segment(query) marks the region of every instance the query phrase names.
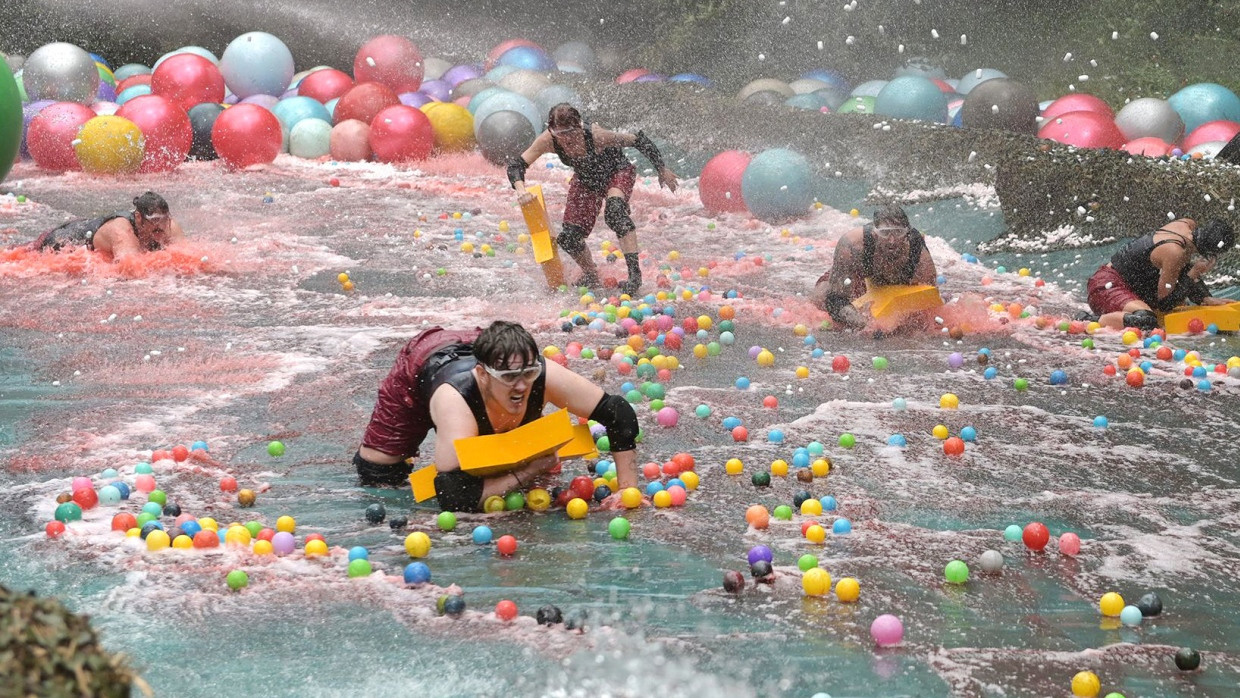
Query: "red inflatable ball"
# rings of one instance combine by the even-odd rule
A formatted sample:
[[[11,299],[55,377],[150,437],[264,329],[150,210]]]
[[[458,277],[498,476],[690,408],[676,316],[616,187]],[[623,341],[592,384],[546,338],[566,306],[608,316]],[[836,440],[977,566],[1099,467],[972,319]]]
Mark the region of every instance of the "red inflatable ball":
[[[1240,132],[1240,123],[1228,120],[1216,120],[1204,123],[1195,129],[1184,138],[1181,148],[1185,153],[1204,142],[1228,142]]]
[[[342,71],[332,68],[327,68],[314,71],[305,77],[299,84],[297,90],[299,96],[309,97],[323,103],[341,97],[353,87],[354,83],[352,78]]]
[[[1034,522],[1027,525],[1023,531],[1022,538],[1025,545],[1031,550],[1040,552],[1045,548],[1049,541],[1050,534],[1047,528],[1044,524],[1038,522]]]
[[[1067,113],[1077,111],[1091,111],[1100,113],[1113,118],[1114,113],[1108,104],[1100,98],[1087,94],[1074,93],[1061,97],[1050,104],[1042,113],[1042,126],[1055,118]]]
[[[370,145],[376,160],[383,162],[405,162],[429,158],[434,145],[434,132],[428,117],[418,109],[398,104],[384,109],[376,114],[370,125]]]
[[[514,48],[524,46],[538,49],[548,53],[543,47],[533,42],[526,39],[509,39],[495,46],[488,54],[485,65],[486,71],[492,69],[498,62],[504,53]]]
[[[389,88],[398,94],[417,91],[421,85],[424,72],[422,57],[417,47],[407,38],[394,35],[382,35],[371,38],[363,44],[356,55],[353,67],[354,76],[358,82],[377,82]]]
[[[388,107],[401,104],[398,95],[385,85],[374,82],[360,82],[342,96],[336,106],[333,117],[333,123],[338,124],[350,119],[354,119],[370,124],[378,113]]]
[[[1126,141],[1111,116],[1094,111],[1075,111],[1066,113],[1044,122],[1038,133],[1038,137],[1081,148],[1102,148],[1119,149]]]
[[[372,152],[369,142],[371,128],[368,124],[358,120],[351,119],[339,123],[332,128],[330,135],[329,149],[331,158],[340,161],[365,161],[370,159]]]
[[[1168,155],[1174,146],[1156,137],[1144,137],[1135,139],[1124,144],[1121,149],[1133,155],[1138,155],[1150,157],[1163,157]]]
[[[701,172],[699,183],[699,196],[708,213],[744,213],[747,208],[742,196],[742,176],[752,157],[748,152],[731,150],[719,153],[708,161]]]
[[[61,102],[49,106],[41,110],[30,123],[26,138],[27,146],[32,158],[41,168],[56,171],[81,170],[73,143],[77,138],[80,128],[88,121],[96,116],[95,112],[85,105],[67,102]]]
[[[650,74],[649,70],[642,68],[635,68],[624,72],[615,79],[615,84],[623,84],[630,83],[645,75]]]
[[[255,165],[271,163],[280,152],[282,144],[282,134],[279,120],[268,110],[253,104],[238,104],[227,109],[218,116],[212,129],[212,143],[216,152],[229,168],[240,169]]]
[[[153,94],[165,97],[187,111],[198,103],[208,102],[219,103],[225,99],[225,81],[219,69],[210,61],[198,55],[190,53],[181,53],[167,58],[155,69],[150,83]]]
[[[136,85],[150,85],[152,78],[152,74],[141,74],[132,76],[117,83],[115,90],[117,95],[121,94],[126,88]]]
[[[186,111],[165,97],[153,94],[140,96],[130,100],[119,108],[117,115],[134,122],[143,133],[145,145],[144,157],[139,171],[144,173],[173,171],[186,157],[193,142],[193,129]]]

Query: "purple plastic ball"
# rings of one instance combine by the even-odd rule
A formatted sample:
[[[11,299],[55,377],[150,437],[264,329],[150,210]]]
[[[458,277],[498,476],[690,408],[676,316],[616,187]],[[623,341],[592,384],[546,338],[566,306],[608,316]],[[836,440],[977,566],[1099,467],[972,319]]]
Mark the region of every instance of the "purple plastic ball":
[[[953,369],[958,369],[962,367],[964,360],[962,354],[958,352],[954,352],[948,356],[948,364]]]
[[[748,562],[751,565],[760,560],[765,561],[769,563],[773,562],[773,554],[770,548],[764,545],[758,545],[751,548],[748,553]]]
[[[758,346],[752,346],[749,350],[749,357],[752,359],[756,359],[761,352],[762,348]]]
[[[281,531],[274,534],[271,540],[272,547],[275,554],[282,556],[293,552],[296,543],[293,534],[285,531]]]

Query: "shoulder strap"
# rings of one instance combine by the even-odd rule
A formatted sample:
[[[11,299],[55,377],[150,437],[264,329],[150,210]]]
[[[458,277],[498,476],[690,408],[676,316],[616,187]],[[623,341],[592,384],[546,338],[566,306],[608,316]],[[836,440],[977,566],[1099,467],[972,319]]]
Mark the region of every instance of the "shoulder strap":
[[[542,366],[543,371],[536,380],[530,391],[530,395],[526,413],[522,420],[522,424],[528,423],[541,417],[545,404],[546,362],[545,357],[539,356],[538,360]]]
[[[873,277],[873,257],[875,245],[872,232],[873,228],[872,224],[867,224],[863,226],[863,245],[862,258],[863,274],[865,278]]]
[[[912,228],[910,235],[910,250],[904,274],[906,281],[911,281],[919,264],[922,252],[925,247],[924,237],[917,228]]]

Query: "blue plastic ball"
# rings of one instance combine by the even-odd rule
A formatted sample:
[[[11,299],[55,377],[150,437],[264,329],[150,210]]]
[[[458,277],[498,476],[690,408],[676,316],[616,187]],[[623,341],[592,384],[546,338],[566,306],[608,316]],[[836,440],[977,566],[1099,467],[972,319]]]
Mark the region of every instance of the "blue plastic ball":
[[[1198,390],[1204,392],[1208,392],[1212,388],[1211,384],[1209,380],[1204,378],[1198,382],[1197,385]]]
[[[997,369],[994,367],[989,367],[983,372],[984,379],[991,380],[997,377]]]
[[[117,470],[113,468],[106,468],[100,474],[101,479],[107,479],[116,478],[118,474]]]
[[[121,499],[120,492],[117,488],[111,485],[105,485],[98,490],[98,499],[100,504],[107,505],[115,505],[119,503]]]
[[[679,486],[683,489],[688,489],[685,484],[684,481],[679,478],[670,478],[666,484],[667,490],[675,486]]]
[[[892,403],[893,408],[898,411],[903,411],[907,409],[907,401],[903,398],[895,398]]]
[[[130,489],[128,485],[122,481],[116,481],[111,484],[120,492],[121,500],[128,500],[130,495]]]
[[[620,390],[621,393],[628,393],[628,392],[636,389],[636,385],[631,381],[627,381],[621,385]]]
[[[944,274],[939,274],[936,278],[936,285],[943,286],[946,282],[946,278]]]
[[[202,530],[202,526],[196,522],[198,521],[191,520],[183,523],[180,527],[183,533],[192,539],[196,534]]]
[[[1186,133],[1190,133],[1199,126],[1210,121],[1223,120],[1240,121],[1240,97],[1224,86],[1213,83],[1197,83],[1183,88],[1167,99],[1169,105],[1183,120]]]
[[[733,332],[729,331],[722,331],[719,336],[719,341],[722,345],[729,346],[735,344],[735,337]]]
[[[1203,378],[1207,376],[1207,370],[1202,366],[1198,366],[1193,368],[1192,373],[1192,378]]]
[[[1143,373],[1148,375],[1152,369],[1152,362],[1148,361],[1142,361],[1140,365],[1140,369]]]
[[[1022,527],[1016,524],[1011,524],[1004,529],[1004,539],[1009,542],[1017,542],[1022,540],[1023,536],[1023,531]]]
[[[1051,385],[1065,385],[1068,381],[1068,375],[1062,370],[1056,370],[1051,373],[1049,381]]]
[[[745,390],[749,389],[751,383],[748,378],[743,376],[737,378],[735,382],[735,387],[740,390]]]
[[[362,559],[369,560],[369,551],[363,546],[353,546],[348,553],[348,559],[350,562],[357,559]]]
[[[1173,352],[1173,359],[1176,361],[1181,361],[1187,356],[1187,351],[1183,349],[1175,349]]]
[[[332,118],[322,103],[310,97],[295,96],[280,100],[271,110],[278,120],[286,133],[291,132],[298,123],[306,119],[318,119],[325,122],[330,123]]]
[[[848,534],[852,532],[852,526],[850,521],[846,519],[840,518],[835,521],[832,527],[832,532],[837,535]]]
[[[664,486],[661,482],[657,481],[653,481],[648,483],[646,489],[646,493],[648,496],[652,496],[658,492],[664,490]]]
[[[1206,328],[1206,332],[1212,335],[1218,334],[1219,328],[1217,324],[1211,322]]]
[[[901,434],[892,434],[887,441],[888,445],[899,447],[903,447],[907,446],[907,440],[905,436]]]
[[[975,442],[977,434],[975,428],[971,426],[965,426],[960,430],[959,435],[961,439],[967,442]]]
[[[142,462],[135,465],[135,474],[153,474],[153,468],[151,464],[147,462]]]
[[[425,563],[418,561],[408,563],[404,570],[404,580],[406,584],[421,584],[431,582],[431,572],[429,568]]]
[[[519,69],[545,73],[555,70],[556,66],[554,61],[540,48],[525,45],[512,48],[504,52],[496,61],[496,65],[504,65],[513,66]]]
[[[752,159],[742,175],[742,197],[753,216],[766,222],[774,222],[805,215],[813,202],[812,176],[809,164],[803,155],[787,149],[777,148],[762,152]]]
[[[204,451],[209,451],[208,445],[205,441],[197,440],[192,443],[190,450],[193,451],[201,450]]]
[[[827,495],[820,498],[820,503],[824,511],[835,511],[837,508],[837,504],[836,500],[833,496]]]
[[[795,453],[792,460],[792,465],[800,468],[809,467],[811,458],[808,453]]]
[[[806,449],[810,455],[819,456],[825,452],[825,446],[820,442],[815,441],[808,444]]]
[[[1120,616],[1120,620],[1123,625],[1130,626],[1136,626],[1140,625],[1143,619],[1143,615],[1138,607],[1133,605],[1127,605],[1121,611]]]
[[[147,513],[159,518],[163,513],[163,506],[156,502],[146,502],[141,509],[142,513]]]
[[[779,444],[784,442],[784,434],[781,430],[773,429],[768,432],[768,440],[770,443]]]
[[[1108,419],[1104,416],[1099,415],[1095,417],[1093,421],[1093,426],[1097,428],[1103,429],[1107,428],[1109,424]]]
[[[493,535],[492,531],[488,526],[480,525],[473,529],[472,535],[472,539],[475,544],[484,545],[491,542]]]
[[[741,418],[730,416],[723,419],[722,425],[724,429],[731,430],[743,424]]]
[[[141,538],[145,539],[152,530],[164,530],[162,523],[155,521],[150,521],[143,525],[140,532]]]
[[[812,335],[808,335],[803,339],[803,343],[807,346],[813,346],[817,342],[816,338]]]
[[[822,358],[825,354],[824,350],[820,348],[815,348],[811,353],[811,358],[817,359]]]

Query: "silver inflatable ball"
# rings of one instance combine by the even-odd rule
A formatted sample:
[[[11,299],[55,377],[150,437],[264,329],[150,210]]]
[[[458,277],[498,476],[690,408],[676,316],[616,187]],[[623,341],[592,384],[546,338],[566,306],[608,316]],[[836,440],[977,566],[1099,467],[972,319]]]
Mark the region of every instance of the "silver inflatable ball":
[[[514,111],[498,111],[487,116],[479,126],[477,133],[477,140],[482,153],[487,160],[498,165],[506,164],[526,150],[537,135],[528,119],[523,115]]]
[[[1144,137],[1155,137],[1172,144],[1177,143],[1185,133],[1185,125],[1182,119],[1166,100],[1155,98],[1141,98],[1129,102],[1120,110],[1115,119],[1116,125],[1128,141]]]
[[[46,99],[79,103],[88,105],[94,102],[99,87],[100,77],[94,59],[80,47],[62,42],[46,44],[30,54],[23,67],[23,79],[26,92],[31,101]]]

